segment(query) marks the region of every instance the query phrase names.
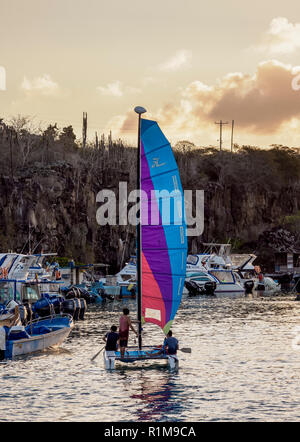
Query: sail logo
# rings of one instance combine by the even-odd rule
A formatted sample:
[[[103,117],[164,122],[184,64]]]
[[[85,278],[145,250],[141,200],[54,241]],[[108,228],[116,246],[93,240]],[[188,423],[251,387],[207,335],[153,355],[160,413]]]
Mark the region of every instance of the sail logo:
[[[148,319],[150,319],[148,318],[154,319],[158,321],[161,321],[161,310],[154,309],[148,308],[147,308],[145,310],[145,318]]]
[[[4,67],[0,66],[0,91],[5,91],[6,89],[6,71]]]
[[[172,191],[166,189],[162,190],[152,190],[149,192],[142,190],[133,190],[128,193],[128,186],[127,182],[120,182],[117,194],[112,189],[104,189],[97,193],[96,200],[100,205],[96,212],[96,218],[98,225],[102,226],[107,225],[116,226],[114,225],[124,226],[128,225],[136,226],[140,224],[143,226],[156,226],[161,225],[166,226],[170,225],[179,227],[179,232],[182,244],[185,240],[184,227],[186,225],[186,232],[187,236],[198,236],[202,234],[204,230],[204,190],[198,190],[195,191],[189,190],[180,191],[176,182]]]
[[[153,158],[152,161],[153,161],[152,166],[152,168],[156,168],[161,167],[167,164],[165,162],[163,163],[159,163],[159,158]]]

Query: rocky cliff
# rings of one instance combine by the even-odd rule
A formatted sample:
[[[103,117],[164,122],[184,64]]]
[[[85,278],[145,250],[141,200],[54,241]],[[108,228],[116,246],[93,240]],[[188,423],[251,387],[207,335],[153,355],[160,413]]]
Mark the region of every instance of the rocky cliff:
[[[0,146],[4,151],[0,168],[0,250],[47,252],[55,252],[62,256],[71,257],[80,262],[106,263],[111,264],[110,271],[116,271],[135,250],[135,230],[133,226],[99,226],[96,219],[96,212],[99,205],[96,201],[97,193],[104,188],[113,190],[118,197],[119,181],[127,181],[130,189],[135,188],[135,149],[124,146],[120,141],[95,148],[91,146],[82,151],[64,131],[64,137],[51,133],[51,138],[36,138],[31,151],[24,160],[24,149],[20,149],[21,137],[12,143],[10,136],[0,136]],[[181,175],[184,189],[204,190],[205,200],[205,222],[203,235],[189,239],[190,252],[196,253],[201,250],[202,242],[231,242],[235,251],[260,253],[268,248],[268,243],[263,240],[265,233],[283,226],[293,233],[296,247],[299,242],[299,221],[297,217],[300,210],[300,163],[298,150],[278,146],[268,151],[246,147],[238,149],[234,154],[219,152],[213,149],[194,149],[187,152],[177,146],[175,152]],[[9,152],[13,147],[14,155],[10,157]],[[274,250],[270,244],[270,257]]]

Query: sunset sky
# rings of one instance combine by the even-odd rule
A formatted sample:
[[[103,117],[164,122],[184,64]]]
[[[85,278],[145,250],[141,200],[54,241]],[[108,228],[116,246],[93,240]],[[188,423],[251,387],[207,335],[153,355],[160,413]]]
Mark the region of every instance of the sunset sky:
[[[34,116],[36,124],[47,124],[57,122],[60,127],[72,124],[77,135],[80,139],[83,110],[88,113],[88,137],[92,142],[95,132],[107,134],[111,128],[113,137],[120,136],[128,141],[136,140],[136,116],[133,111],[134,106],[143,105],[148,111],[148,118],[156,118],[170,142],[186,139],[198,145],[218,145],[219,133],[215,122],[221,119],[230,123],[235,119],[235,142],[242,144],[253,144],[266,147],[273,143],[300,147],[300,5],[294,0],[253,0],[247,3],[234,0],[205,2],[198,0],[153,0],[149,2],[138,0],[0,0],[0,86],[0,116],[7,119],[18,114]],[[230,147],[230,125],[224,128],[224,147]],[[6,89],[2,79],[6,72]]]

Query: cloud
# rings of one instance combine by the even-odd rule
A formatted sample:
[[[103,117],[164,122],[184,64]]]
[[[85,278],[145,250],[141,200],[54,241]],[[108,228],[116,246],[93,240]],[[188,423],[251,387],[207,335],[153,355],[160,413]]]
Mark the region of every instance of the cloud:
[[[158,83],[161,80],[159,79],[151,76],[147,76],[142,79],[142,83],[145,87],[146,86]]]
[[[296,135],[296,126],[299,134],[300,104],[300,90],[292,87],[293,81],[300,71],[300,67],[295,67],[281,63],[275,60],[269,60],[259,64],[254,75],[238,72],[228,74],[216,81],[214,85],[208,85],[198,80],[191,82],[170,102],[166,103],[154,112],[153,116],[166,130],[174,138],[201,137],[205,134],[212,133],[216,141],[214,122],[221,119],[227,121],[235,120],[237,126],[249,139],[251,135],[256,136],[271,136],[280,134],[285,129],[294,130]],[[125,136],[137,129],[134,114],[131,110],[124,116],[120,116],[114,120],[115,125],[114,130]]]
[[[270,22],[268,30],[264,34],[260,43],[254,48],[260,52],[266,53],[272,56],[283,54],[290,54],[300,49],[300,23],[290,23],[287,18],[283,17],[276,17]]]
[[[60,94],[60,89],[57,83],[51,79],[50,75],[44,74],[43,76],[37,77],[32,80],[30,80],[25,76],[21,85],[21,88],[28,94],[36,93],[48,96],[54,96]]]
[[[176,52],[177,53],[165,62],[159,65],[158,69],[161,71],[178,71],[178,70],[183,68],[189,66],[192,55],[191,51],[187,50],[183,49],[185,50],[180,50]]]
[[[0,91],[5,91],[6,89],[6,71],[4,67],[0,66]]]
[[[105,87],[101,86],[97,87],[98,92],[102,94],[103,95],[109,96],[120,97],[124,96],[126,94],[132,94],[141,93],[140,89],[128,86],[124,86],[122,82],[118,80],[116,81],[108,84]]]

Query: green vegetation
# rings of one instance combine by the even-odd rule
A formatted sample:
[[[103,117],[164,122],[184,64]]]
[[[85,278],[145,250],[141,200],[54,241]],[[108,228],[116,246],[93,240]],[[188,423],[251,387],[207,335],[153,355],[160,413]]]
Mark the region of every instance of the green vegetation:
[[[37,219],[37,225],[32,227],[32,243],[63,256],[72,256],[76,261],[110,263],[118,269],[122,259],[126,260],[135,249],[135,228],[107,226],[99,227],[96,222],[96,196],[100,189],[108,188],[118,192],[119,181],[127,181],[129,191],[136,187],[136,147],[125,144],[121,139],[113,140],[111,135],[98,137],[83,148],[81,142],[76,139],[72,125],[60,129],[56,124],[50,125],[44,130],[34,126],[30,118],[18,116],[8,123],[0,122],[0,147],[1,151],[0,170],[0,206],[2,217],[0,224],[0,249],[21,250],[27,241],[31,210]],[[300,149],[279,145],[261,147],[236,145],[233,153],[227,150],[220,151],[213,147],[198,147],[187,140],[176,144],[173,148],[180,172],[183,189],[204,190],[205,198],[205,216],[204,231],[201,236],[189,239],[189,250],[201,251],[202,242],[231,242],[234,250],[240,252],[257,252],[264,242],[264,249],[269,246],[263,240],[265,232],[283,227],[294,234],[296,247],[300,240]],[[120,242],[126,246],[123,252]]]

